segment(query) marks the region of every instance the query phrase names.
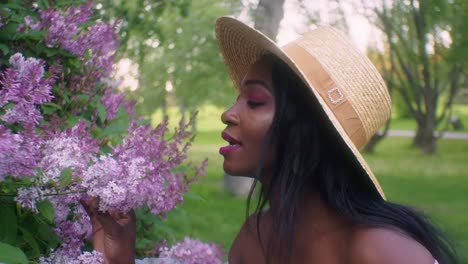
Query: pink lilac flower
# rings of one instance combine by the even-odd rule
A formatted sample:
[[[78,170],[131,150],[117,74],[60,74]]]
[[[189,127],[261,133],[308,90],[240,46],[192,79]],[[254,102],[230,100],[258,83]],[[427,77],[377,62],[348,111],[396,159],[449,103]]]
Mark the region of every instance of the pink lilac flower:
[[[47,197],[54,207],[55,216],[54,219],[55,226],[54,230],[57,236],[61,238],[62,242],[58,250],[62,256],[66,256],[72,259],[76,259],[79,255],[85,239],[90,239],[92,235],[92,228],[89,216],[85,211],[83,207],[79,205],[79,201],[84,195],[80,192],[72,192],[78,190],[71,187],[67,194],[59,194],[51,195]]]
[[[102,253],[98,252],[99,251],[85,252],[81,253],[79,256],[71,258],[70,256],[62,254],[62,251],[58,250],[59,251],[52,251],[48,257],[42,257],[38,260],[40,264],[56,264],[60,263],[75,264],[100,264],[104,263],[104,259]]]
[[[38,208],[37,210],[36,204],[40,199],[41,195],[41,191],[40,188],[36,187],[31,187],[29,188],[18,188],[17,192],[17,196],[14,201],[18,202],[21,206],[21,207],[29,209],[34,212],[38,213]]]
[[[41,24],[34,19],[34,18],[30,16],[26,16],[24,19],[25,23],[26,26],[31,29],[36,30],[40,30],[41,28]]]
[[[80,74],[68,78],[67,86],[70,91],[87,95],[91,98],[95,95],[98,90],[96,86],[101,79],[109,76],[113,70],[114,58],[115,52],[119,44],[118,35],[118,22],[112,23],[98,22],[91,26],[86,28],[86,25],[90,20],[92,13],[92,4],[91,1],[84,5],[70,7],[65,13],[52,8],[40,12],[38,22],[34,22],[30,16],[25,19],[27,25],[32,29],[41,29],[47,31],[45,42],[49,47],[58,47],[65,50],[78,57],[82,62],[83,68]],[[78,114],[84,110],[79,106],[73,108],[74,114]]]
[[[99,142],[91,136],[87,129],[85,120],[80,120],[75,126],[57,134],[45,142],[42,148],[42,152],[43,158],[39,164],[39,166],[42,170],[43,173],[42,182],[45,183],[49,181],[59,182],[62,170],[66,168],[72,169],[74,175],[79,176],[87,167],[92,157],[95,157],[99,149]]]
[[[56,214],[55,220],[55,226],[54,230],[57,236],[61,238],[62,242],[59,248],[56,252],[67,259],[77,259],[81,253],[81,249],[84,245],[85,239],[90,239],[92,235],[92,228],[89,216],[82,207],[78,205],[78,198],[82,196],[79,194],[73,194],[71,195],[61,195],[53,196],[49,199],[54,206]]]
[[[117,112],[120,106],[124,104],[125,100],[125,95],[122,93],[118,93],[118,94],[113,92],[112,89],[106,89],[101,99],[101,102],[104,106],[106,110],[106,118],[107,120],[111,120],[115,118],[117,114]]]
[[[45,39],[46,44],[51,47],[57,45],[63,49],[68,51],[73,54],[78,56],[82,56],[86,48],[76,39],[80,32],[80,25],[89,21],[92,13],[92,4],[90,1],[89,3],[78,7],[71,6],[66,14],[62,14],[58,11],[51,8],[45,11],[41,11],[39,16],[40,20],[40,29],[47,29],[47,35]]]
[[[223,255],[220,246],[212,243],[204,243],[197,239],[193,239],[185,237],[182,242],[177,243],[170,248],[164,248],[160,254],[160,257],[167,258],[172,258],[180,260],[186,264],[221,264]]]
[[[62,238],[62,242],[57,252],[60,252],[60,255],[68,257],[72,259],[78,257],[81,253],[81,248],[84,244],[83,237],[78,236],[75,229],[74,222],[68,219],[67,221],[60,223],[54,230],[57,235]]]
[[[77,258],[81,253],[81,249],[84,245],[84,241],[91,236],[91,224],[88,216],[84,213],[78,214],[73,214],[73,220],[66,220],[59,223],[55,223],[56,227],[54,229],[55,233],[61,238],[62,242],[58,250],[61,252],[61,255],[67,256],[72,259]]]
[[[109,89],[106,89],[101,99],[101,103],[102,103],[106,110],[106,120],[110,120],[114,119],[117,115],[118,110],[122,105],[129,116],[133,116],[135,114],[134,107],[134,102],[126,100],[125,98],[125,94],[123,93],[117,93],[113,92],[111,88],[107,88]]]
[[[117,26],[116,22],[112,25],[104,22],[100,22],[90,27],[87,33],[82,35],[78,40],[83,47],[90,51],[91,57],[85,64],[85,65],[97,70],[98,79],[108,75],[113,71],[114,54],[119,44]]]
[[[30,177],[35,175],[37,165],[40,160],[39,151],[39,146],[41,143],[41,139],[37,136],[36,136],[34,131],[28,130],[18,133],[12,133],[12,131],[0,124],[0,181],[3,181],[4,177],[9,176],[16,178],[25,177]]]
[[[101,253],[97,251],[94,251],[90,252],[84,252],[79,256],[78,256],[77,260],[79,264],[100,264],[104,262],[103,256],[102,253]]]
[[[0,119],[9,124],[19,123],[26,127],[31,128],[38,123],[42,116],[37,106],[46,102],[50,102],[53,97],[51,92],[52,86],[57,77],[56,72],[46,79],[44,73],[45,62],[34,58],[25,59],[22,54],[17,53],[10,57],[9,63],[13,66],[0,74],[0,84],[2,88],[0,91],[0,107],[5,107],[8,103],[12,107],[6,107],[5,113]]]
[[[105,73],[110,73],[112,69],[113,59],[113,54],[120,43],[117,39],[117,24],[112,25],[103,22],[99,22],[88,28],[87,31],[83,30],[82,26],[90,20],[92,13],[92,2],[85,4],[78,7],[72,6],[63,14],[57,10],[51,8],[45,11],[41,11],[39,17],[39,26],[33,22],[31,18],[26,18],[26,24],[34,29],[42,29],[47,30],[47,35],[45,39],[46,44],[51,47],[56,45],[65,50],[82,58],[86,50],[90,50],[92,55],[91,59],[86,62],[87,66],[92,66],[98,69],[104,70]]]

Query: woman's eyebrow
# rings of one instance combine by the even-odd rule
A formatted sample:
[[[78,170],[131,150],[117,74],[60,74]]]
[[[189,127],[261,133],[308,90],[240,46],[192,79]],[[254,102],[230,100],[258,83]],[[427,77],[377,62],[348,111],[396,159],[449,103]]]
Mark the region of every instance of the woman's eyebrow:
[[[248,79],[250,80],[245,80],[243,83],[244,86],[251,85],[259,85],[263,86],[263,87],[271,92],[271,89],[269,85],[264,81],[256,79]]]

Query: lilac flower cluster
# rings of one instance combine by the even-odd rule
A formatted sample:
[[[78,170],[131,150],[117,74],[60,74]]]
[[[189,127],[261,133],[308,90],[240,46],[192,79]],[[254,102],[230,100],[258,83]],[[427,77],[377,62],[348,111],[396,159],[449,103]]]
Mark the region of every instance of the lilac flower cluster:
[[[99,141],[93,138],[87,129],[87,125],[84,120],[80,120],[75,126],[64,131],[53,134],[49,139],[45,141],[41,149],[41,156],[43,157],[39,165],[42,172],[40,176],[41,183],[45,184],[50,181],[55,182],[59,182],[62,171],[67,168],[72,170],[73,174],[79,176],[86,170],[91,159],[97,155],[99,150]]]
[[[90,162],[98,153],[99,149],[99,142],[93,138],[87,129],[86,121],[81,120],[73,127],[61,132],[52,133],[45,137],[40,147],[39,153],[41,158],[37,165],[39,172],[33,182],[33,185],[28,188],[19,188],[16,200],[21,206],[32,210],[38,212],[36,205],[39,201],[46,199],[51,202],[54,208],[55,216],[54,220],[55,226],[55,232],[62,240],[61,247],[58,252],[62,255],[72,257],[78,257],[81,253],[81,248],[84,244],[84,239],[90,237],[91,233],[91,224],[88,216],[79,204],[79,200],[83,197],[83,193],[86,191],[79,183],[79,176],[87,169]],[[75,178],[69,179],[68,183],[64,183],[62,173],[65,169],[69,169]]]
[[[25,17],[25,25],[30,29],[39,30],[43,30],[47,32],[45,43],[48,47],[57,47],[67,51],[80,58],[83,63],[82,74],[70,77],[69,90],[76,92],[81,92],[90,96],[94,95],[96,84],[104,77],[108,76],[113,71],[114,55],[119,43],[117,30],[118,22],[112,23],[98,22],[88,27],[86,25],[90,21],[92,14],[92,1],[78,7],[72,6],[65,12],[50,8],[44,11],[40,11],[38,22],[31,17]]]
[[[52,86],[56,79],[56,72],[52,71],[52,76],[45,78],[44,73],[45,61],[32,58],[25,59],[22,54],[17,53],[10,57],[9,63],[12,67],[5,70],[0,76],[0,84],[2,88],[0,91],[0,106],[6,110],[5,114],[0,118],[8,124],[18,123],[27,128],[31,128],[38,123],[42,116],[37,106],[46,102],[50,102],[53,97],[51,93]]]
[[[113,55],[119,44],[117,36],[116,23],[114,24],[99,22],[83,30],[84,25],[90,20],[92,13],[92,2],[78,7],[71,6],[64,15],[57,10],[51,8],[45,11],[41,11],[39,17],[39,21],[35,23],[29,17],[26,23],[31,29],[38,29],[47,30],[47,35],[44,42],[50,47],[57,46],[79,57],[83,57],[86,51],[91,52],[91,57],[84,65],[91,66],[96,69],[103,69],[105,73],[111,72],[113,63]]]
[[[76,264],[102,264],[104,261],[102,253],[101,253],[97,251],[88,252],[84,252],[78,256],[74,258],[70,258],[69,256],[61,254],[63,253],[61,252],[57,251],[52,253],[47,257],[42,257],[39,259],[39,263],[42,264],[55,264],[59,263]]]
[[[154,129],[147,125],[139,125],[136,121],[130,126],[127,137],[123,140],[122,144],[114,147],[112,153],[97,158],[93,163],[83,174],[81,183],[89,195],[100,198],[100,210],[105,211],[112,209],[116,209],[126,212],[133,208],[148,206],[153,214],[160,215],[172,209],[183,200],[183,194],[187,191],[187,187],[191,180],[197,179],[196,177],[189,180],[184,173],[176,173],[172,170],[180,165],[186,158],[188,143],[183,143],[192,134],[187,131],[189,124],[182,122],[178,131],[172,136],[172,143],[165,139],[168,124],[166,120]],[[204,168],[199,173],[204,174]],[[202,166],[206,166],[206,161]]]
[[[12,67],[0,73],[0,120],[5,123],[0,125],[0,182],[8,175],[17,178],[27,176],[33,176],[36,172],[35,170],[39,161],[39,147],[41,143],[41,138],[37,136],[34,128],[42,118],[42,115],[38,108],[39,105],[50,101],[53,97],[51,91],[53,83],[55,82],[58,74],[58,67],[51,67],[49,70],[49,77],[45,77],[45,61],[32,58],[25,59],[22,54],[17,53],[10,57],[9,62]],[[9,129],[6,125],[19,125],[19,131],[15,133]]]
[[[179,260],[186,264],[222,264],[222,258],[224,254],[219,246],[215,244],[211,243],[204,243],[197,239],[193,239],[185,237],[182,242],[177,243],[170,248],[165,248],[160,252],[160,257],[167,258],[171,258]]]
[[[71,6],[66,14],[62,14],[55,9],[51,8],[45,11],[40,11],[40,22],[36,23],[33,22],[32,18],[28,17],[25,19],[27,25],[34,29],[47,29],[47,35],[45,39],[46,44],[51,47],[57,45],[61,48],[68,51],[73,54],[78,56],[82,56],[87,46],[83,45],[85,42],[83,36],[79,36],[80,28],[80,24],[88,22],[92,14],[92,3],[90,2],[87,4],[79,7]]]
[[[4,177],[9,176],[16,178],[25,177],[25,176],[30,177],[36,175],[36,168],[40,158],[38,149],[40,140],[32,130],[14,133],[11,130],[0,124],[0,182],[4,180]]]
[[[125,212],[131,209],[146,206],[156,215],[163,215],[183,201],[183,195],[187,190],[189,183],[205,173],[206,161],[199,167],[194,167],[196,175],[189,179],[184,172],[177,173],[172,171],[185,160],[188,146],[187,139],[191,134],[188,130],[191,122],[186,123],[181,121],[179,128],[172,136],[172,142],[166,139],[168,119],[154,129],[147,125],[140,125],[135,121],[131,124],[127,136],[120,145],[114,146],[112,152],[98,157],[98,141],[91,137],[84,121],[80,121],[73,127],[52,135],[49,139],[45,139],[40,152],[42,158],[38,165],[40,171],[35,185],[28,188],[19,189],[17,200],[21,205],[37,212],[35,205],[40,201],[46,198],[51,202],[55,210],[55,232],[63,241],[59,251],[62,256],[76,257],[80,254],[84,239],[91,236],[89,218],[79,203],[80,199],[90,196],[100,197],[99,210],[106,211],[112,209],[117,209]],[[62,187],[63,176],[62,171],[69,168],[73,174],[74,180]]]

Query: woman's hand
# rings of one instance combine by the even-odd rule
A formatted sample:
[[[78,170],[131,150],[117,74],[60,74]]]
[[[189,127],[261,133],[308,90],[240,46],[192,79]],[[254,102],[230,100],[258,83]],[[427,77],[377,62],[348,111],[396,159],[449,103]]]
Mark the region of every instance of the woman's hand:
[[[135,214],[133,210],[125,214],[118,211],[111,211],[104,213],[98,210],[98,198],[92,198],[88,200],[82,200],[81,203],[89,215],[90,216],[93,230],[93,241],[94,249],[102,253],[104,257],[104,263],[108,264],[121,263],[134,263],[135,255],[136,222]]]

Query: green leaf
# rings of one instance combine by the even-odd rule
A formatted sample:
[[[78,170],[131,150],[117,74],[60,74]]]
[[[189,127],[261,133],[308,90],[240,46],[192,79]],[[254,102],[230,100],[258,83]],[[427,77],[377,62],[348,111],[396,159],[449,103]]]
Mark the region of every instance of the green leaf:
[[[54,103],[45,103],[40,106],[44,114],[50,114],[62,109],[61,106]]]
[[[37,208],[42,215],[51,223],[53,223],[55,214],[55,210],[53,206],[50,202],[49,200],[44,200],[37,204]]]
[[[16,242],[17,236],[17,218],[14,209],[14,207],[10,207],[5,204],[3,204],[0,208],[0,241],[1,241],[13,244]],[[16,205],[12,203],[11,205]]]
[[[39,0],[38,3],[41,10],[45,10],[49,8],[49,2],[44,0]]]
[[[25,10],[27,9],[23,6],[25,5],[21,5],[14,2],[6,4],[2,4],[3,9],[4,8],[7,8],[15,10]]]
[[[55,103],[50,102],[46,102],[46,103],[41,104],[47,106],[48,106],[61,110],[62,108],[61,106]]]
[[[10,50],[8,46],[2,43],[0,43],[0,50],[2,51],[3,55],[5,55],[9,54]]]
[[[128,128],[128,119],[126,118],[122,118],[120,119],[116,118],[111,121],[107,127],[105,127],[101,136],[121,135],[126,133]]]
[[[79,100],[77,101],[82,101],[87,102],[89,100],[90,96],[88,95],[82,94],[80,94],[75,97]]]
[[[22,234],[22,236],[24,240],[29,245],[32,250],[32,254],[35,255],[40,255],[40,251],[38,243],[31,232],[24,228],[20,226],[18,226],[18,227]]]
[[[66,123],[67,127],[73,127],[79,120],[79,118],[78,117],[71,114],[68,114],[67,117]]]
[[[39,40],[44,39],[47,33],[46,31],[36,30],[28,30],[27,32],[18,36],[18,39],[26,39]]]
[[[37,236],[39,241],[43,241],[47,244],[47,248],[55,248],[59,245],[61,240],[60,239],[53,230],[51,225],[45,222],[46,221],[40,221],[42,222],[38,222],[38,224],[37,228],[38,232]]]
[[[104,106],[105,105],[99,104],[98,103],[97,108],[101,122],[104,122],[106,118],[106,110]]]
[[[65,187],[69,186],[72,182],[73,178],[72,171],[70,168],[64,168],[61,173],[59,181],[60,187]]]
[[[1,27],[0,28],[0,40],[15,40],[17,33],[18,24],[16,23],[11,22]]]
[[[36,49],[39,51],[41,51],[45,53],[47,57],[53,57],[60,53],[60,50],[56,48],[39,47]]]
[[[0,262],[6,263],[9,264],[27,264],[28,260],[26,256],[22,250],[18,248],[2,242],[0,242]]]

